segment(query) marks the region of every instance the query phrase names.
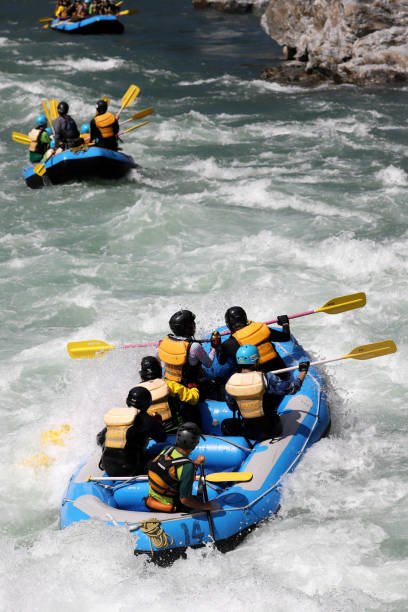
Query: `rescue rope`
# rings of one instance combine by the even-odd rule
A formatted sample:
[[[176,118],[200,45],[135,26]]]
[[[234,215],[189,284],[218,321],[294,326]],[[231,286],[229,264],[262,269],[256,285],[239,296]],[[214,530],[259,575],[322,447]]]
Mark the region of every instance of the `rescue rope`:
[[[159,520],[153,518],[140,522],[140,528],[142,532],[146,534],[149,538],[150,546],[152,554],[154,553],[152,545],[153,543],[156,549],[166,548],[167,546],[172,545],[174,541],[171,535],[166,534],[163,529]]]

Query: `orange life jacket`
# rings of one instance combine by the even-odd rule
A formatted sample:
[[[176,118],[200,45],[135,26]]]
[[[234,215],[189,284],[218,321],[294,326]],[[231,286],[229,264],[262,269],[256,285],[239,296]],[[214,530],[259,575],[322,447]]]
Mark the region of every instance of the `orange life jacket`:
[[[114,115],[110,112],[106,112],[106,113],[96,116],[94,120],[97,128],[98,128],[103,138],[109,138],[114,136],[113,126],[116,120]]]
[[[188,358],[188,351],[191,343],[187,340],[175,340],[167,336],[160,342],[158,350],[159,358],[165,363],[165,372],[164,377],[169,380],[177,382],[181,382],[183,375],[183,367],[186,363]]]
[[[262,373],[258,371],[250,371],[252,372],[238,373],[233,374],[226,384],[225,389],[237,402],[242,417],[248,419],[264,416],[263,403],[263,397],[265,390],[265,386]]]
[[[257,346],[260,356],[259,363],[262,364],[276,357],[277,353],[272,342],[269,341],[270,334],[270,330],[266,324],[255,322],[249,322],[249,324],[235,332],[232,335],[238,342],[241,346],[245,344],[251,344]]]

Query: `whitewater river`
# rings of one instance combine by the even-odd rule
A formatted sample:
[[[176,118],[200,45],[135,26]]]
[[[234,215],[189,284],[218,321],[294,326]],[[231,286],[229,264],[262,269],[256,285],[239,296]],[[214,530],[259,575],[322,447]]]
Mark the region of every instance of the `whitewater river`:
[[[258,18],[195,11],[188,0],[175,3],[138,1],[139,14],[123,18],[127,30],[122,36],[71,37],[42,28],[37,19],[51,14],[54,2],[21,0],[0,7],[1,116],[0,175],[1,390],[0,610],[16,612],[170,610],[273,610],[277,612],[404,611],[408,610],[407,332],[407,253],[408,155],[407,88],[366,90],[327,85],[312,90],[263,82],[261,70],[278,59],[281,50],[260,30]],[[294,320],[291,331],[316,360],[344,355],[358,345],[391,338],[398,344],[398,353],[368,361],[346,360],[328,365],[333,435],[314,446],[285,483],[280,515],[254,531],[239,548],[229,554],[197,549],[168,569],[160,569],[133,556],[132,536],[126,531],[89,521],[61,531],[58,527],[59,503],[71,472],[95,447],[95,433],[102,428],[104,411],[124,402],[128,389],[136,383],[143,349],[117,350],[98,360],[71,360],[65,348],[68,341],[98,338],[117,345],[151,341],[164,336],[170,315],[182,306],[197,313],[198,336],[222,323],[225,309],[240,303],[256,321],[318,308],[331,298],[359,291],[367,292],[367,307],[334,316],[319,314]],[[33,191],[26,187],[20,172],[27,159],[27,148],[11,140],[11,131],[29,132],[45,98],[65,99],[79,125],[93,116],[96,99],[107,95],[115,112],[131,82],[142,88],[135,104],[121,118],[151,105],[156,111],[148,125],[123,137],[123,148],[142,166],[123,181],[78,183]],[[55,445],[40,435],[68,424],[71,431],[58,437],[65,445]],[[36,470],[31,459],[41,453],[49,465]]]

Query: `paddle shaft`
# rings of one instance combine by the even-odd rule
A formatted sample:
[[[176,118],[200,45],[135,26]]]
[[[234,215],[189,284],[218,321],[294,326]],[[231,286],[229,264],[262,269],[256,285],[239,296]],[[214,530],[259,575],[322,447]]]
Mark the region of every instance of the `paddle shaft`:
[[[200,464],[200,478],[203,488],[203,492],[204,502],[208,503],[208,495],[204,471],[204,463]],[[210,534],[214,544],[215,544],[215,539],[213,519],[212,518],[210,510],[206,510],[206,512],[209,528]]]

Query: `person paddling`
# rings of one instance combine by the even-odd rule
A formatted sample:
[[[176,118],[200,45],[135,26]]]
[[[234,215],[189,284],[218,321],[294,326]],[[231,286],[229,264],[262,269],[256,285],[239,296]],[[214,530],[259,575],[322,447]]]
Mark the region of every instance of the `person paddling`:
[[[192,495],[192,488],[194,480],[196,467],[203,464],[205,460],[204,455],[198,455],[194,461],[188,457],[199,443],[201,432],[199,427],[193,423],[186,422],[179,427],[176,436],[175,446],[168,447],[161,452],[148,466],[149,489],[148,496],[145,503],[148,508],[156,511],[167,512],[198,510],[209,510],[218,508],[218,504],[209,501],[205,502],[201,501],[198,496]]]
[[[258,441],[278,437],[282,432],[282,426],[276,408],[281,398],[286,395],[293,395],[300,390],[309,368],[310,363],[306,361],[299,364],[300,373],[296,381],[282,380],[272,372],[262,373],[259,363],[260,356],[257,346],[247,344],[239,348],[235,356],[239,367],[239,372],[232,375],[225,387],[225,397],[227,405],[235,413],[238,409],[242,420],[235,419],[225,419],[222,424],[222,435],[241,435]]]
[[[29,161],[34,164],[40,162],[43,158],[50,145],[50,136],[47,130],[47,120],[45,114],[37,115],[35,127],[29,132],[28,137],[30,138],[29,153]]]
[[[106,100],[102,99],[97,101],[96,109],[97,115],[90,121],[90,141],[95,143],[101,147],[116,151],[118,148],[118,140],[119,124],[117,119],[114,114],[108,111],[108,104]]]
[[[59,153],[66,149],[78,146],[83,143],[78,129],[76,123],[72,117],[68,115],[69,107],[68,102],[62,101],[57,105],[58,117],[53,122],[55,145],[57,149],[56,153]]]

